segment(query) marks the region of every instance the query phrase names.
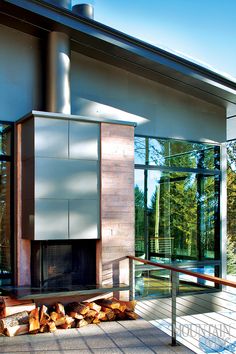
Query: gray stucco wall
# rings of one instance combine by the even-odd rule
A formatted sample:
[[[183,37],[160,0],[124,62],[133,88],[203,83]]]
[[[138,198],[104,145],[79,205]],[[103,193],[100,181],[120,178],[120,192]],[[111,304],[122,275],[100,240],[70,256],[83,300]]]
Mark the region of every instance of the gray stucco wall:
[[[227,140],[235,140],[236,138],[236,105],[232,104],[229,104],[227,108]]]
[[[202,141],[211,141],[222,142],[226,140],[226,129],[225,110],[222,108],[152,81],[140,77],[115,67],[87,57],[72,51],[71,58],[71,96],[72,114],[93,117],[106,118],[118,120],[135,121],[139,124],[135,132],[139,134]],[[0,120],[9,121],[15,121],[32,110],[43,110],[42,99],[42,70],[40,40],[34,37],[16,30],[0,25],[0,103],[1,109]]]
[[[72,52],[71,59],[71,82],[72,114],[76,114],[88,116],[109,118],[119,120],[135,121],[139,123],[135,131],[136,135],[137,134],[202,141],[210,141],[223,142],[226,138],[226,124],[225,109],[170,88],[168,87],[140,77],[120,69],[74,52]]]
[[[0,120],[9,121],[14,121],[22,117],[33,109],[41,109],[41,66],[40,41],[36,38],[11,28],[1,25],[0,26],[0,98]]]

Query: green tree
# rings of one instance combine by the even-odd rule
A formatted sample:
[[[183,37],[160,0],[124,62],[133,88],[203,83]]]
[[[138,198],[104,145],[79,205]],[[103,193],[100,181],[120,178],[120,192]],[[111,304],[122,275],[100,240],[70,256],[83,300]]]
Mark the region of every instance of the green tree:
[[[234,141],[227,144],[227,274],[236,274],[236,142]]]
[[[144,202],[144,194],[142,190],[136,184],[135,189],[135,244],[135,249],[138,254],[137,255],[144,253],[144,207],[145,209]]]

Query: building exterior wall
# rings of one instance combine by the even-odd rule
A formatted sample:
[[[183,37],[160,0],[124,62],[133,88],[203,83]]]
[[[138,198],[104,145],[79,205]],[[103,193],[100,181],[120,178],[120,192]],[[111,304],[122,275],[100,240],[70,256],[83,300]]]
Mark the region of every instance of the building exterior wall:
[[[120,69],[74,52],[72,52],[71,59],[71,84],[72,114],[78,114],[88,116],[121,120],[135,121],[139,124],[135,130],[135,134],[141,134],[149,136],[154,136],[207,142],[205,141],[224,142],[226,138],[226,126],[225,109],[209,103],[171,88],[143,78]]]
[[[35,109],[41,109],[42,103],[42,74],[41,43],[39,39],[14,29],[1,25],[0,26],[0,93],[0,105],[1,107],[0,120],[5,121],[15,121],[32,110]]]
[[[130,73],[126,71],[90,58],[72,51],[71,58],[71,96],[72,114],[85,116],[128,121],[134,121],[138,123],[135,133],[144,135],[183,139],[187,140],[224,142],[226,138],[225,109],[168,87]],[[32,110],[43,110],[43,53],[41,41],[37,38],[0,24],[0,41],[1,45],[0,60],[0,69],[1,79],[0,86],[1,94],[0,98],[1,110],[0,120],[9,121],[15,121]]]
[[[101,239],[97,241],[97,282],[105,284],[112,282],[128,283],[128,260],[116,261],[134,252],[134,134],[149,136],[205,142],[215,142],[220,143],[226,141],[226,124],[225,109],[153,81],[138,76],[121,69],[90,58],[72,51],[71,56],[71,114],[94,119],[99,118],[101,130],[100,141],[101,146],[100,173],[100,216],[98,226],[101,230]],[[42,78],[46,76],[43,67],[43,46],[39,39],[16,30],[0,25],[0,75],[2,79],[0,83],[0,98],[1,110],[0,121],[16,121],[22,116],[33,110],[43,110],[44,87]],[[24,168],[20,166],[21,140],[21,128],[18,124],[17,147],[17,159],[18,165],[16,173],[17,186],[16,208],[17,212],[16,221],[17,226],[16,239],[17,247],[16,266],[17,270],[16,279],[16,285],[29,285],[31,281],[30,276],[30,240],[24,239],[21,222],[22,218],[22,189],[22,181],[24,173]],[[137,122],[136,129],[128,125],[111,124],[113,120],[123,122]],[[45,169],[40,167],[38,171],[40,175]],[[109,123],[101,123],[102,119],[111,121]],[[56,142],[60,146],[61,142],[58,138]],[[30,141],[26,133],[25,140]]]

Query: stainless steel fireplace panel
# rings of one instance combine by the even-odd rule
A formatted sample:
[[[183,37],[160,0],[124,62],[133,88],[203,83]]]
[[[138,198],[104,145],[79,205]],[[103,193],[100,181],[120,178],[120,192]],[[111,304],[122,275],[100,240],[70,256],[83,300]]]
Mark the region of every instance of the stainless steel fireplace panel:
[[[99,148],[100,134],[100,125],[96,123],[73,121],[67,118],[41,117],[34,116],[22,124],[22,149],[24,153],[22,157],[22,173],[23,211],[22,215],[23,229],[23,237],[32,240],[71,240],[95,239],[99,238],[100,188],[99,180],[100,164]],[[33,137],[30,141],[30,146],[26,142],[28,133]],[[29,209],[27,205],[27,200],[31,200]]]
[[[69,200],[69,239],[98,239],[99,237],[98,227],[99,223],[98,208],[98,200]]]
[[[66,158],[68,158],[68,121],[64,120],[44,118],[35,118],[35,156],[40,157]]]
[[[90,123],[74,121],[69,121],[69,152],[70,158],[77,159],[98,160],[98,149],[99,129],[99,125],[94,123]]]
[[[35,204],[35,240],[48,240],[52,239],[56,240],[59,239],[68,239],[68,200],[58,200],[40,199],[36,199]]]
[[[96,199],[98,192],[98,184],[97,180],[98,170],[98,166],[96,161],[75,160],[68,160],[49,158],[36,158],[35,165],[36,163],[35,174],[35,194],[36,198],[75,199]]]

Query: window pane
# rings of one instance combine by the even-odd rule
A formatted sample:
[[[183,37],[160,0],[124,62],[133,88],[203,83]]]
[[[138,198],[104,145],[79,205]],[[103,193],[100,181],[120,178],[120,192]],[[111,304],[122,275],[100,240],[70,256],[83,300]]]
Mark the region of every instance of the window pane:
[[[141,164],[145,165],[146,161],[146,151],[148,151],[146,148],[146,143],[148,140],[147,138],[139,137],[135,137],[134,144],[135,142],[135,163],[137,164]]]
[[[144,215],[145,211],[144,190],[144,171],[142,170],[136,170],[135,173],[135,236],[136,234],[135,242],[135,246],[136,256],[142,256],[145,252],[144,239],[145,241],[144,230]]]
[[[150,250],[150,255],[154,256],[156,254],[163,259],[170,258],[174,260],[190,257],[192,259],[197,259],[197,221],[196,186],[194,174],[182,173],[176,173],[162,172],[161,174],[154,171],[149,171],[148,189],[154,191],[149,206],[149,228]]]
[[[11,251],[10,253],[11,245],[11,241],[10,218],[10,162],[0,162],[0,278],[2,277],[6,278],[7,276],[11,277]],[[1,284],[4,282],[0,280]]]
[[[185,141],[150,138],[135,137],[135,164],[144,164],[158,166],[173,167],[207,169],[220,169],[220,147],[218,146],[208,144],[185,142]]]
[[[219,198],[219,184],[218,177],[188,173],[149,171],[148,180],[148,196],[147,200],[148,212],[148,232],[149,238],[150,256],[157,255],[164,260],[167,258],[177,261],[191,259],[192,260],[215,259],[218,253],[215,249],[215,237],[218,233],[219,222],[218,218]]]
[[[0,124],[0,155],[10,155],[11,153],[11,134],[12,128],[10,125]]]
[[[213,259],[219,259],[219,220],[219,177],[215,176],[184,172],[167,172],[151,170],[147,171],[140,170],[136,170],[135,181],[136,245],[136,253],[139,255],[147,253],[145,243],[148,243],[149,251],[149,258],[159,259],[159,261],[179,261]]]

